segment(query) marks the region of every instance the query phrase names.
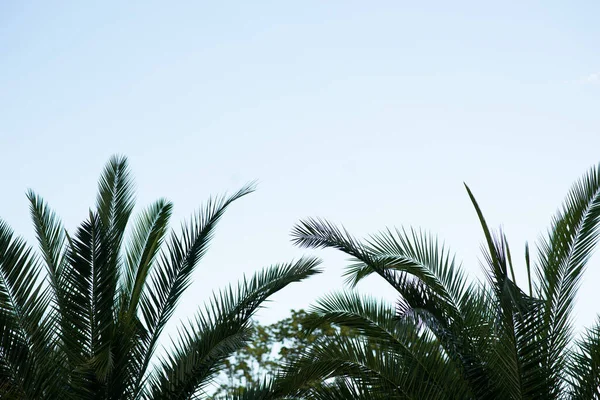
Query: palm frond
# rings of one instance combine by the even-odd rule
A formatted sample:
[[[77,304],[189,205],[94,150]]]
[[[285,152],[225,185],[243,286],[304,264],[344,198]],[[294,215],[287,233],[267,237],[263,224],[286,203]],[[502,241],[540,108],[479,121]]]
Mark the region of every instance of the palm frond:
[[[137,308],[142,291],[145,285],[147,276],[160,249],[168,229],[169,222],[172,212],[172,204],[163,199],[160,199],[145,210],[138,217],[134,226],[130,241],[127,246],[126,267],[125,297],[128,307],[129,314],[134,314]]]
[[[136,392],[140,390],[148,365],[153,354],[159,337],[166,323],[169,319],[181,295],[188,286],[192,274],[198,262],[206,252],[216,225],[230,204],[253,191],[255,186],[251,184],[244,187],[231,196],[209,200],[201,212],[196,215],[188,225],[182,227],[182,232],[180,236],[172,234],[166,252],[162,253],[157,266],[150,271],[149,284],[145,286],[140,302],[140,308],[143,318],[144,329],[148,333],[141,345],[140,353],[144,355],[137,371],[136,386]]]
[[[547,365],[551,372],[550,384],[560,390],[562,383],[561,373],[568,362],[568,354],[565,349],[572,337],[572,311],[578,287],[587,262],[591,256],[600,235],[600,166],[596,166],[573,185],[563,205],[554,218],[547,238],[539,240],[539,259],[536,267],[539,297],[545,300],[546,304],[543,320],[546,332],[543,337],[548,346],[548,353]]]
[[[113,156],[107,164],[100,178],[99,183],[97,199],[97,212],[102,225],[109,233],[113,246],[119,245],[131,214],[134,207],[134,194],[133,185],[126,157]]]
[[[12,231],[4,222],[0,220],[0,350],[2,354],[4,372],[10,376],[10,386],[15,390],[33,398],[41,398],[48,392],[52,392],[60,378],[52,381],[50,373],[41,369],[57,367],[52,324],[52,316],[46,313],[51,301],[51,295],[40,276],[41,268],[32,251],[21,238],[15,237]]]
[[[473,331],[488,325],[473,318],[474,313],[470,313],[462,304],[474,304],[471,298],[480,293],[476,286],[467,285],[464,276],[456,266],[454,259],[445,248],[434,237],[412,230],[411,234],[398,230],[394,233],[389,231],[373,236],[365,246],[347,232],[324,220],[311,219],[298,223],[292,233],[294,242],[301,246],[338,248],[352,257],[349,273],[354,275],[354,282],[375,271],[399,293],[398,313],[403,318],[410,318],[425,326],[433,332],[447,352],[464,370],[475,393],[485,393],[489,395],[495,390],[485,369],[484,363],[473,349],[473,338],[461,334],[466,331]],[[468,326],[474,322],[476,326]]]
[[[97,216],[99,222],[95,234],[98,239],[98,247],[93,250],[97,253],[93,267],[95,284],[94,285],[93,306],[95,310],[101,310],[105,311],[96,315],[98,337],[97,350],[94,355],[94,362],[101,379],[105,379],[114,360],[112,345],[115,332],[115,316],[117,309],[117,298],[121,269],[121,248],[127,225],[134,207],[134,196],[133,185],[126,157],[112,156],[100,177],[97,198]]]
[[[463,366],[453,365],[445,359],[446,355],[441,358],[424,357],[414,343],[425,340],[430,340],[427,334],[419,330],[412,322],[396,318],[396,312],[393,307],[369,297],[362,297],[353,292],[347,293],[342,292],[331,294],[319,300],[313,309],[314,313],[306,322],[307,328],[316,327],[325,322],[329,322],[341,327],[353,329],[369,339],[370,344],[376,348],[380,345],[400,356],[405,366],[411,369],[423,379],[435,385],[444,387],[444,391],[449,392],[462,387],[465,394],[469,392],[467,381],[460,380],[461,374],[455,373]],[[442,377],[438,372],[441,362],[447,367],[455,369],[453,374],[447,372]],[[442,346],[435,350],[442,357]]]
[[[230,287],[214,297],[207,307],[204,313],[199,313],[194,324],[180,329],[180,342],[175,346],[175,350],[161,363],[160,372],[151,377],[152,392],[149,398],[187,399],[193,396],[211,382],[211,378],[219,371],[224,361],[247,342],[250,337],[250,318],[267,298],[292,283],[301,281],[319,272],[317,268],[319,261],[314,258],[305,258],[289,264],[273,266],[255,274],[251,279],[244,279],[236,288]]]
[[[420,398],[435,399],[451,399],[466,398],[457,395],[461,387],[451,388],[451,391],[446,391],[434,382],[425,380],[419,375],[421,371],[409,367],[409,363],[405,363],[402,357],[391,349],[380,343],[376,344],[370,343],[368,339],[352,338],[338,336],[333,340],[326,343],[317,343],[309,349],[303,357],[295,361],[286,369],[285,374],[281,379],[281,385],[290,388],[297,388],[297,392],[291,395],[301,394],[324,381],[334,378],[351,378],[359,386],[367,388],[374,393],[394,399]],[[430,341],[422,340],[414,343],[416,353],[420,351],[423,357],[431,357],[439,359],[435,373],[441,379],[451,379],[451,371],[440,356],[439,347]]]

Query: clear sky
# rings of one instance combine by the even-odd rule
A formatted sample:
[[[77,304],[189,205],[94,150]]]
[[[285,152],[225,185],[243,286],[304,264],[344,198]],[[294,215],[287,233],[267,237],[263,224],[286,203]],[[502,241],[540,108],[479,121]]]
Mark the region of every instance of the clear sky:
[[[458,254],[474,277],[481,277],[479,264],[482,235],[462,182],[470,184],[493,227],[503,225],[512,244],[513,257],[522,254],[525,240],[534,242],[545,229],[572,182],[600,159],[600,1],[481,2],[447,1],[192,1],[188,2],[138,1],[64,2],[0,1],[0,215],[28,239],[33,237],[24,190],[31,187],[44,196],[72,230],[94,202],[96,182],[105,162],[113,152],[128,155],[136,177],[140,207],[163,195],[175,202],[174,228],[210,195],[234,190],[252,179],[260,180],[259,191],[234,205],[219,227],[215,240],[175,318],[190,316],[211,292],[261,267],[312,252],[293,248],[288,233],[298,219],[317,215],[340,223],[359,236],[390,226],[414,225],[438,233]],[[281,292],[260,316],[265,323],[284,317],[290,308],[306,307],[320,295],[341,288],[345,257],[331,251],[319,251],[326,273]],[[600,259],[594,258],[585,277],[577,310],[577,324],[590,324],[599,308]],[[358,289],[392,299],[390,289],[374,278]],[[525,263],[518,263],[522,278]]]

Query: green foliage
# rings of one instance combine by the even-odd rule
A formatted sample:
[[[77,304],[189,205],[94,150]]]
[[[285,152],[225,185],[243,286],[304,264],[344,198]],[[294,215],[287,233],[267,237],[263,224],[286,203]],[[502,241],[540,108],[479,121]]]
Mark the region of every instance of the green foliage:
[[[96,206],[73,234],[67,233],[59,219],[41,197],[30,191],[28,196],[39,247],[38,254],[0,220],[0,399],[185,399],[206,397],[205,390],[224,367],[230,356],[246,345],[251,336],[253,315],[266,299],[289,284],[300,281],[318,272],[319,260],[312,258],[303,258],[291,263],[268,267],[214,295],[203,310],[199,310],[193,322],[180,326],[173,350],[157,361],[155,354],[162,332],[190,283],[192,274],[205,254],[218,222],[232,203],[252,192],[253,186],[247,186],[230,196],[212,198],[176,233],[167,229],[173,205],[161,199],[142,211],[131,226],[134,196],[127,160],[114,156],[107,165],[100,179]]]
[[[473,194],[467,189],[484,233],[485,282],[470,282],[445,246],[431,235],[413,230],[387,230],[363,240],[356,239],[346,231],[324,220],[308,219],[297,225],[293,232],[294,241],[302,247],[338,249],[353,259],[347,270],[348,281],[353,285],[369,274],[376,274],[398,292],[397,304],[392,305],[350,292],[331,294],[319,301],[312,311],[316,314],[314,324],[326,322],[358,331],[359,337],[348,338],[337,335],[326,342],[317,341],[288,364],[286,372],[269,385],[272,398],[340,399],[355,398],[419,399],[600,399],[600,328],[598,323],[579,338],[575,337],[572,326],[573,306],[582,276],[600,235],[600,166],[592,169],[573,186],[546,235],[537,244],[537,258],[531,258],[527,245],[524,260],[528,278],[521,286],[516,282],[511,252],[505,234],[490,229]]]
[[[154,357],[163,331],[205,252],[219,220],[232,203],[254,190],[250,185],[231,195],[212,199],[176,234],[168,229],[172,206],[166,199],[155,202],[131,222],[134,205],[132,185],[126,159],[113,157],[100,178],[97,204],[72,235],[68,233],[41,197],[32,192],[27,193],[39,246],[37,253],[0,220],[0,399],[175,399],[208,398],[211,383],[225,377],[214,398],[245,400],[307,399],[328,400],[357,399],[528,399],[600,399],[600,322],[576,337],[572,324],[574,303],[582,276],[600,236],[600,167],[592,169],[574,185],[546,234],[539,241],[532,256],[527,245],[524,260],[528,281],[516,283],[512,254],[505,234],[491,230],[470,188],[466,188],[483,229],[485,282],[470,281],[447,247],[431,235],[418,230],[388,229],[361,241],[325,220],[307,219],[293,229],[293,242],[302,247],[338,249],[352,258],[345,277],[352,287],[368,275],[378,275],[399,294],[395,305],[349,290],[324,296],[308,311],[292,311],[291,316],[266,327],[252,323],[252,316],[270,295],[317,272],[318,259],[307,258],[266,268],[215,294],[190,323],[181,325],[172,350],[159,360]]]
[[[251,336],[247,346],[237,351],[234,356],[226,361],[226,367],[222,375],[222,383],[215,394],[216,398],[225,395],[241,395],[249,387],[260,384],[266,378],[276,376],[282,366],[290,363],[302,355],[305,350],[318,341],[326,342],[339,336],[348,338],[356,337],[358,333],[353,329],[343,326],[338,326],[329,321],[323,321],[314,326],[316,315],[310,314],[303,310],[291,310],[290,316],[286,318],[269,325],[253,324]]]

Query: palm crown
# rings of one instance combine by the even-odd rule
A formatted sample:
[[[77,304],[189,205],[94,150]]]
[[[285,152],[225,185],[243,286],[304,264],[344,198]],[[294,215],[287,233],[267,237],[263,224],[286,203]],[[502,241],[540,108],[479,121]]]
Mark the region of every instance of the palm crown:
[[[467,190],[479,218],[485,238],[484,252],[486,281],[470,282],[447,248],[431,235],[415,230],[387,230],[360,242],[347,232],[324,220],[308,219],[298,224],[293,231],[293,240],[302,247],[339,249],[354,260],[346,272],[352,286],[369,274],[377,274],[397,291],[399,298],[395,307],[351,291],[331,294],[321,299],[313,310],[317,314],[312,323],[314,327],[325,321],[358,330],[361,338],[339,338],[318,343],[287,368],[287,373],[268,391],[305,398],[330,399],[600,399],[600,323],[596,324],[577,338],[573,332],[572,315],[575,298],[583,272],[598,240],[600,216],[600,167],[592,169],[573,186],[547,233],[537,244],[537,258],[531,257],[527,245],[525,255],[527,281],[517,286],[510,249],[504,233],[491,231],[471,191]]]
[[[302,258],[295,262],[269,267],[215,295],[191,322],[181,326],[172,350],[159,359],[153,358],[163,330],[190,281],[193,271],[206,252],[217,222],[231,203],[253,191],[253,185],[247,186],[230,196],[210,199],[177,234],[169,233],[168,225],[173,205],[164,199],[158,200],[147,208],[131,223],[134,204],[132,185],[126,159],[114,156],[107,165],[100,179],[96,206],[72,236],[67,233],[58,218],[40,197],[30,190],[28,194],[32,217],[39,245],[37,253],[0,221],[0,397],[6,399],[186,399],[199,397],[223,365],[223,361],[244,344],[249,336],[250,318],[265,299],[292,282],[300,281],[318,272],[318,259]]]

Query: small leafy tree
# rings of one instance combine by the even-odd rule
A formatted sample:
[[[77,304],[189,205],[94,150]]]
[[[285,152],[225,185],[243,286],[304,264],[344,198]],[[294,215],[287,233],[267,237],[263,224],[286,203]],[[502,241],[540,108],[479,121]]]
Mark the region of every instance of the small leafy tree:
[[[290,316],[286,318],[269,325],[254,324],[251,338],[246,346],[225,362],[226,367],[222,374],[222,383],[215,395],[216,399],[223,395],[240,395],[250,386],[256,385],[268,378],[276,376],[280,372],[281,366],[288,364],[302,355],[306,349],[318,341],[326,342],[339,336],[349,338],[357,336],[357,331],[346,327],[339,327],[330,322],[325,321],[318,326],[313,327],[310,321],[315,317],[302,310],[291,310]]]

